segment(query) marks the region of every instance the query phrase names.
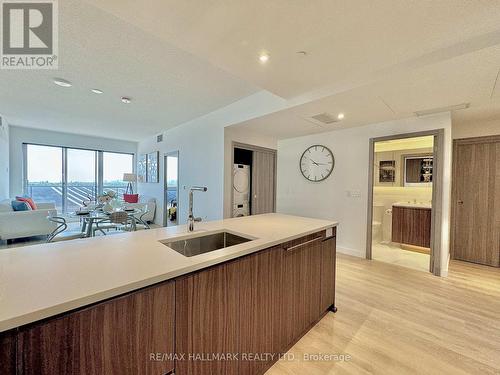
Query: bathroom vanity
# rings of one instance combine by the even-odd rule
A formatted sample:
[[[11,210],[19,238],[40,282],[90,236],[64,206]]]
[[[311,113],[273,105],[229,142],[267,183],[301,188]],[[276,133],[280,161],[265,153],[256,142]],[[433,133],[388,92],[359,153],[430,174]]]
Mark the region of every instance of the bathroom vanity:
[[[0,373],[4,375],[20,374],[107,374],[133,375],[148,374],[262,374],[328,311],[335,311],[336,222],[275,214],[268,214],[198,224],[196,232],[188,234],[185,226],[155,229],[100,238],[95,238],[6,250],[0,254],[0,281],[2,288],[0,295]]]
[[[409,203],[402,202],[393,204],[392,209],[392,242],[406,245],[410,245],[425,248],[430,248],[431,226],[431,208],[430,204],[416,203]]]

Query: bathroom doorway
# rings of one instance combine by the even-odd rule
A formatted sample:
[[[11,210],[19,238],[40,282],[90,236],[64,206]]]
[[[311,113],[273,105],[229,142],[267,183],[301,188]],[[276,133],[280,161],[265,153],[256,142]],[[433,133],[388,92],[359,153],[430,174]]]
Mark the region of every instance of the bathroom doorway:
[[[367,258],[424,271],[436,272],[435,261],[440,248],[436,239],[440,237],[440,220],[436,220],[436,204],[440,204],[440,199],[436,200],[436,187],[438,190],[442,175],[436,170],[439,160],[441,133],[430,132],[378,138],[370,140],[370,180],[369,189],[370,195],[368,215]]]
[[[164,159],[164,215],[163,222],[166,227],[174,226],[178,225],[179,193],[179,178],[178,174],[179,164],[179,151],[176,151],[165,154]]]

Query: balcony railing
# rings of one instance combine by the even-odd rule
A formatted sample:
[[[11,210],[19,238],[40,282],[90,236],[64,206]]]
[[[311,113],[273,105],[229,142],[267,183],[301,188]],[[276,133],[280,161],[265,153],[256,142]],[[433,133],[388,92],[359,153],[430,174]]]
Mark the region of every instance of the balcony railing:
[[[51,202],[55,203],[56,207],[59,212],[72,212],[82,206],[83,202],[88,200],[95,201],[97,194],[97,188],[95,184],[74,182],[67,185],[67,192],[65,205],[63,205],[63,185],[60,183],[27,183],[27,194],[36,202]],[[126,184],[103,184],[103,191],[112,190],[116,192],[119,199],[121,200],[126,189]]]

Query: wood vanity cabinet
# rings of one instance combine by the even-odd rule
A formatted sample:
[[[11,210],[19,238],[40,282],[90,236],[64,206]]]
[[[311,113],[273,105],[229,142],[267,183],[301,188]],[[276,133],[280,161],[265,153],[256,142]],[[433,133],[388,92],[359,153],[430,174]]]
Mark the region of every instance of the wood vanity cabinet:
[[[430,248],[431,224],[431,208],[415,208],[392,206],[392,242],[403,244],[412,245],[426,248]]]
[[[167,282],[162,284],[107,301],[87,308],[39,323],[20,328],[17,340],[17,375],[53,375],[57,374],[108,375],[166,374],[174,369],[174,361],[166,357],[159,360],[150,360],[151,353],[174,353],[174,282]]]

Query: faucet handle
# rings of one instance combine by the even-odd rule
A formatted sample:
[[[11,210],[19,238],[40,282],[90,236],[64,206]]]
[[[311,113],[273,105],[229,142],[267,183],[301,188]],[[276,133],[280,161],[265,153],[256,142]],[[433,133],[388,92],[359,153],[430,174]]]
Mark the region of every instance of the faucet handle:
[[[194,220],[196,222],[201,222],[202,220],[202,218],[200,217],[195,217]]]

